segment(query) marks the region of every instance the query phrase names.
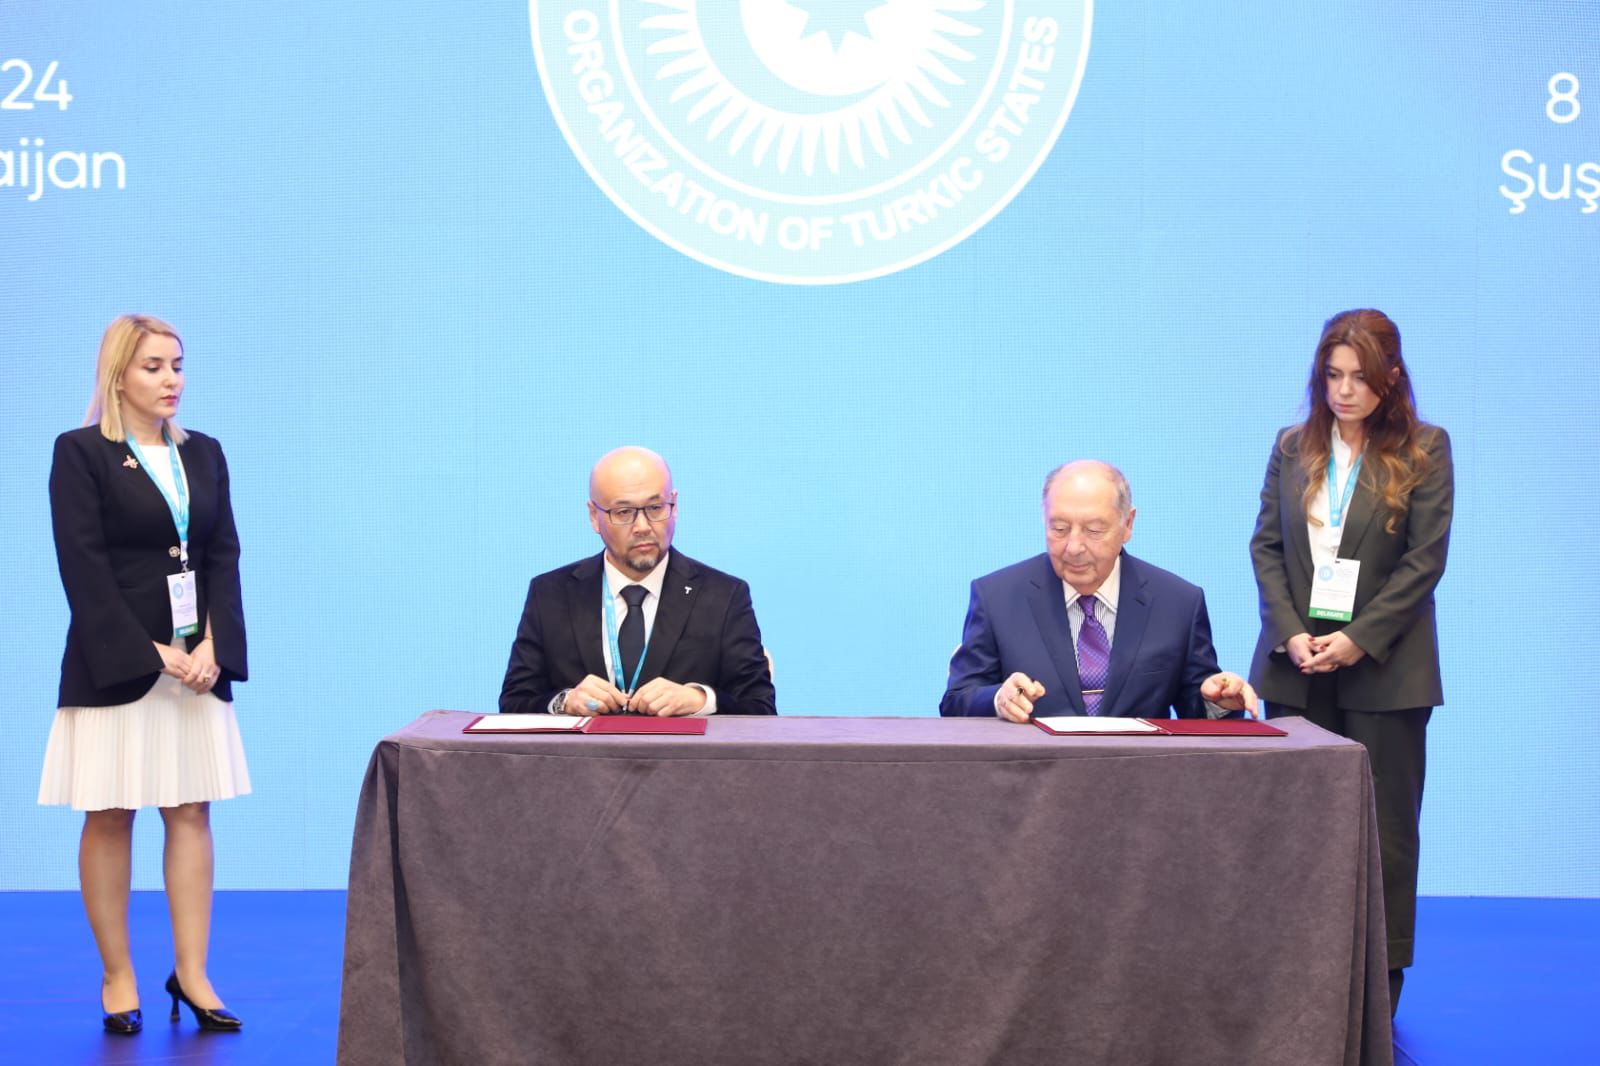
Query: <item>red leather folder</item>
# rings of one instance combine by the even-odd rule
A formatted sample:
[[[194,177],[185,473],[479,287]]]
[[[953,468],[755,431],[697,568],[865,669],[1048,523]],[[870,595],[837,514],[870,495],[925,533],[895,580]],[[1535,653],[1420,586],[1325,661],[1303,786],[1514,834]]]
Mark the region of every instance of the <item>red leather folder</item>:
[[[707,719],[702,717],[659,717],[644,715],[605,715],[590,718],[583,731],[592,734],[655,734],[700,735],[706,733]]]
[[[1264,721],[1252,719],[1146,719],[1169,735],[1228,736],[1254,736],[1281,737],[1287,735],[1285,731]]]

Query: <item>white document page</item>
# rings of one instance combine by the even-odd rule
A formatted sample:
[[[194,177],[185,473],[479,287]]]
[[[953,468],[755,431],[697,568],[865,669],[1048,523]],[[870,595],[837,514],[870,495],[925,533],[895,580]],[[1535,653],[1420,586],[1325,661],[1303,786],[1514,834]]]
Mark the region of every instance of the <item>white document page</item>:
[[[549,731],[579,730],[588,719],[584,716],[535,713],[537,714],[495,714],[485,715],[466,730],[475,733],[524,731],[528,730]]]
[[[1089,734],[1102,733],[1160,733],[1157,727],[1139,719],[1114,717],[1066,716],[1049,716],[1035,719],[1056,732]]]

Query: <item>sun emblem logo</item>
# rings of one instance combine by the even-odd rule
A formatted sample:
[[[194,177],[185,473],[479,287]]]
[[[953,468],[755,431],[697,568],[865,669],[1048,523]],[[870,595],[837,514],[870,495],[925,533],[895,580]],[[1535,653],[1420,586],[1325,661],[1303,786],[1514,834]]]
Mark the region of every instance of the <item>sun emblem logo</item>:
[[[663,35],[645,51],[665,59],[653,77],[673,87],[668,100],[682,109],[683,120],[710,144],[786,175],[796,168],[810,176],[820,168],[836,174],[915,153],[913,130],[929,130],[951,111],[953,92],[964,86],[976,56],[954,41],[981,36],[981,29],[946,13],[981,10],[983,3],[834,3],[829,0],[803,0],[796,6],[777,0],[742,0],[740,24],[746,31],[709,45],[698,25],[696,0],[647,0],[647,6],[670,10],[644,19],[642,29]]]
[[[747,277],[787,283],[840,283],[893,273],[938,254],[974,233],[1023,187],[1054,144],[1070,111],[1088,56],[1091,0],[1035,4],[1020,0],[612,0],[608,3],[530,1],[535,53],[552,111],[573,151],[608,197],[651,233],[701,262]]]

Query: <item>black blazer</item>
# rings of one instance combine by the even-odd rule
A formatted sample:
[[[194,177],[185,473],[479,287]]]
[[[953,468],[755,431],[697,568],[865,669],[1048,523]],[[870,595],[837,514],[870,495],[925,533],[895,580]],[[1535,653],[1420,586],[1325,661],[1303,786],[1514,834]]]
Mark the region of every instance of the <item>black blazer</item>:
[[[148,473],[137,466],[126,443],[108,441],[96,425],[65,432],[56,439],[49,486],[57,560],[71,615],[62,662],[58,706],[111,706],[135,701],[148,693],[160,675],[162,661],[153,644],[171,641],[172,625],[166,577],[181,571],[176,530],[168,504]],[[189,566],[196,574],[201,631],[187,639],[191,650],[201,641],[209,618],[220,676],[212,691],[222,700],[232,700],[231,683],[247,679],[247,654],[238,565],[239,547],[231,506],[227,465],[219,444],[210,437],[191,431],[179,450],[188,481],[190,501]]]
[[[660,677],[683,684],[702,683],[716,691],[718,714],[776,715],[774,689],[747,583],[672,550],[669,556],[664,583],[640,676],[641,683]],[[604,577],[603,554],[533,577],[499,698],[502,713],[543,713],[557,692],[575,686],[587,675],[606,677],[601,599]]]
[[[1449,435],[1439,427],[1424,424],[1419,431],[1431,465],[1392,534],[1386,530],[1388,515],[1377,495],[1359,481],[1342,531],[1338,556],[1361,561],[1352,620],[1347,623],[1307,617],[1313,575],[1310,543],[1302,500],[1306,482],[1297,455],[1285,452],[1282,431],[1273,447],[1261,494],[1261,507],[1250,546],[1260,601],[1262,626],[1249,677],[1262,699],[1297,708],[1307,707],[1309,682],[1277,648],[1297,633],[1324,635],[1341,629],[1367,654],[1358,663],[1335,671],[1339,708],[1360,711],[1384,711],[1438,706],[1444,701],[1437,643],[1434,590],[1444,573],[1453,514],[1453,465]]]

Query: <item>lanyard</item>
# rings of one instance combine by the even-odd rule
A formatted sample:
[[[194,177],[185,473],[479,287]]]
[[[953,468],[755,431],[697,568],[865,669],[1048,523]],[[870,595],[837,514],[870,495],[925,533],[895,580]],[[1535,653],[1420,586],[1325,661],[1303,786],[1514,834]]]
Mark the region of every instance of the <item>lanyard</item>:
[[[128,436],[126,443],[158,490],[169,507],[179,539],[180,557],[183,571],[188,571],[188,537],[190,512],[188,490],[184,471],[177,446],[172,442],[170,436],[163,429],[163,437],[167,442],[176,496],[175,500],[154,473],[145,455],[132,435]]]
[[[1334,457],[1330,452],[1327,464],[1327,489],[1330,523],[1333,528],[1339,527],[1356,485],[1362,461],[1362,456],[1357,456],[1346,481],[1342,496],[1336,492],[1336,469]]]
[[[609,586],[609,581],[603,571],[601,584],[603,608],[606,624],[613,682],[618,689],[629,695],[635,691],[648,650],[649,642],[654,633],[648,634],[633,673],[632,684],[624,686],[619,641],[619,631],[615,616],[614,597]],[[635,609],[643,611],[643,602]]]

